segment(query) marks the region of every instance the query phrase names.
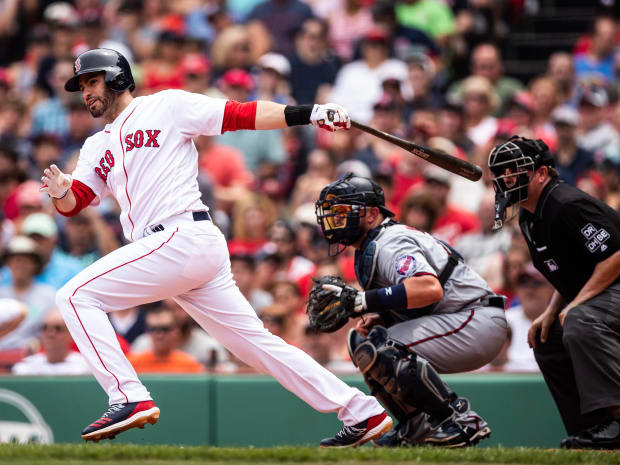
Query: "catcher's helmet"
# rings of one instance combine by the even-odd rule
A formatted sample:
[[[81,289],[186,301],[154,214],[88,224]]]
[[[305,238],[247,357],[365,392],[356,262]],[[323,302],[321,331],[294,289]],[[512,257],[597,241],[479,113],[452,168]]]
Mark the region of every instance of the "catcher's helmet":
[[[86,51],[78,56],[74,63],[74,76],[67,81],[64,87],[67,92],[75,92],[79,91],[79,77],[82,75],[95,72],[104,72],[105,76],[104,80],[108,88],[117,92],[122,92],[128,89],[132,92],[135,88],[135,83],[131,71],[129,63],[123,55],[114,50],[101,48]]]
[[[541,139],[535,140],[529,139],[518,136],[513,136],[507,142],[497,145],[491,152],[489,156],[488,165],[493,175],[493,184],[496,195],[496,223],[495,228],[501,227],[505,218],[505,208],[512,205],[516,205],[528,199],[528,187],[530,180],[530,173],[544,165],[551,167],[556,165],[547,145]]]
[[[360,229],[360,218],[366,215],[366,207],[377,207],[386,216],[391,217],[395,214],[385,207],[385,199],[383,190],[378,184],[369,179],[349,173],[323,188],[315,205],[316,217],[324,236],[330,245],[329,255],[335,255],[343,251],[346,246],[350,245],[359,239],[363,233]],[[335,252],[332,254],[332,247],[335,243],[344,247],[336,247]]]

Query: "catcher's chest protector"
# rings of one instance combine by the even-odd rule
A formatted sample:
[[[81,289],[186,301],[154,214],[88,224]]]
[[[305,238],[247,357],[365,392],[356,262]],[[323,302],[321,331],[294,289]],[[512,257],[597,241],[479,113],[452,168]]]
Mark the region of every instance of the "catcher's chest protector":
[[[386,227],[396,224],[396,221],[390,220],[369,231],[359,250],[356,250],[354,258],[354,267],[357,280],[364,290],[370,289],[371,287],[376,268],[378,249],[376,240],[380,234],[384,231]]]

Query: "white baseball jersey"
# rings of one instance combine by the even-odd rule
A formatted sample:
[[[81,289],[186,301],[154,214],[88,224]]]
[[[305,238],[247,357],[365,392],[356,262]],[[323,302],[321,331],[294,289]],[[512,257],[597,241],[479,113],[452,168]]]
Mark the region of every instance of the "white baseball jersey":
[[[88,186],[100,198],[112,194],[121,206],[120,219],[125,237],[131,241],[143,238],[146,226],[157,224],[165,219],[186,211],[208,210],[202,202],[197,182],[198,166],[197,161],[198,155],[192,138],[199,135],[221,135],[224,111],[226,100],[213,98],[180,90],[166,90],[153,95],[134,98],[130,103],[111,124],[107,124],[103,130],[88,138],[83,145],[73,177]]]
[[[110,404],[138,402],[151,399],[149,393],[124,355],[106,313],[172,297],[211,335],[244,362],[262,372],[270,373],[288,389],[320,412],[335,412],[349,426],[384,411],[376,399],[348,386],[302,351],[268,332],[233,280],[225,237],[211,221],[197,220],[187,212],[207,209],[201,201],[196,179],[198,171],[197,152],[191,138],[200,134],[211,135],[221,134],[226,101],[177,90],[167,90],[151,96],[135,98],[111,124],[85,142],[73,177],[89,187],[98,197],[113,195],[122,207],[121,220],[125,236],[132,242],[104,256],[79,273],[58,291],[56,301],[71,334],[92,372],[108,395]],[[163,227],[147,234],[145,228],[159,224]]]

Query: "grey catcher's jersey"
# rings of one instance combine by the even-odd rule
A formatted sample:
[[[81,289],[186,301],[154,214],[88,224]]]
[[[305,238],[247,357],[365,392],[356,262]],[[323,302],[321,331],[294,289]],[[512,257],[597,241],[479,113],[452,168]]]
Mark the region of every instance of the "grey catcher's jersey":
[[[401,224],[396,224],[383,229],[375,239],[377,246],[377,257],[375,273],[372,283],[373,288],[392,286],[401,282],[409,277],[430,274],[438,277],[446,265],[449,255],[445,246],[431,235],[411,228]],[[480,299],[493,293],[486,281],[464,262],[459,261],[444,286],[444,297],[432,309],[432,314],[445,314],[474,308]],[[400,320],[405,315],[400,314]]]

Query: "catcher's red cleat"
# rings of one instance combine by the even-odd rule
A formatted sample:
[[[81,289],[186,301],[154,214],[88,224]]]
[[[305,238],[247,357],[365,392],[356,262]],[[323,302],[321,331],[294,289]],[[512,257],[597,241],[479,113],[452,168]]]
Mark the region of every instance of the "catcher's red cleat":
[[[143,401],[124,404],[117,404],[111,405],[105,413],[97,420],[91,424],[82,431],[82,438],[86,441],[90,440],[97,442],[102,439],[114,439],[116,435],[129,429],[135,427],[144,428],[146,423],[155,424],[158,420],[160,413],[159,408],[155,406],[154,401]]]

